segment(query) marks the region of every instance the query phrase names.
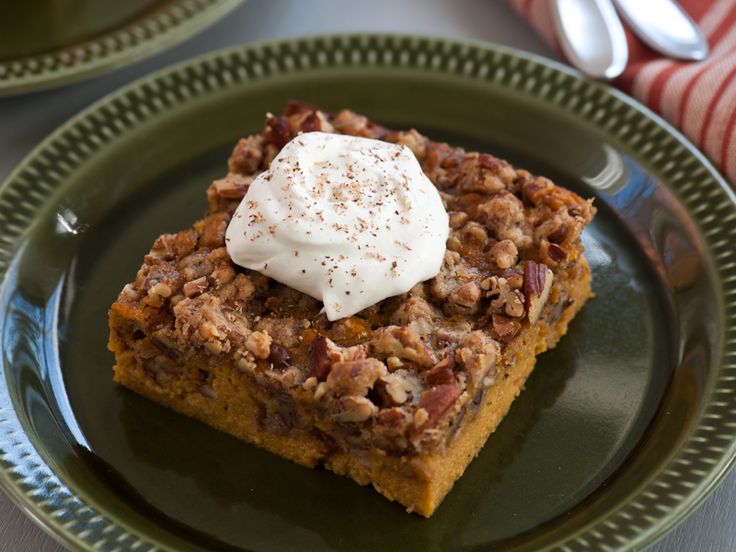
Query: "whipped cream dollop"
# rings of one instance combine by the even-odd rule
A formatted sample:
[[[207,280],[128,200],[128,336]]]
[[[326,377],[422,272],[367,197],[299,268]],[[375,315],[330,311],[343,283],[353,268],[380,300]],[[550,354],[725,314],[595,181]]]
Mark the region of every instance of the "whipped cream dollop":
[[[406,292],[418,283],[436,276],[443,261],[449,229],[448,217],[438,192],[423,172],[415,156],[407,147],[366,138],[317,132],[299,134],[286,145],[272,161],[269,169],[255,178],[229,224],[226,235],[227,250],[234,263],[262,274],[322,301],[328,320],[334,320],[351,315],[388,297]]]

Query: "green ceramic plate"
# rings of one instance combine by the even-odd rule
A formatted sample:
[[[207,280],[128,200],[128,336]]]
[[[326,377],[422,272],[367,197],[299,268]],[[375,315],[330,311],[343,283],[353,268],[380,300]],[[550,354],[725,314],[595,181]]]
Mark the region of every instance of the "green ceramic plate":
[[[0,96],[53,87],[109,71],[154,54],[191,36],[210,25],[239,4],[242,0],[11,0],[3,2],[0,12]]]
[[[100,101],[55,132],[26,159],[0,188],[0,268],[2,272],[2,362],[0,374],[0,483],[45,528],[73,547],[92,550],[533,550],[553,546],[568,550],[640,547],[666,532],[701,501],[731,465],[736,450],[736,207],[732,191],[699,152],[660,119],[624,95],[540,58],[486,45],[403,36],[339,36],[290,40],[222,51],[152,75]],[[260,129],[265,111],[277,111],[291,97],[334,109],[349,106],[395,128],[414,126],[433,137],[496,153],[596,199],[600,213],[584,235],[597,297],[585,307],[558,348],[546,354],[499,429],[430,521],[407,513],[374,492],[325,471],[304,469],[153,404],[111,383],[112,356],[106,349],[108,306],[133,275],[156,235],[186,227],[205,210],[205,187],[223,173],[229,149],[239,137]]]

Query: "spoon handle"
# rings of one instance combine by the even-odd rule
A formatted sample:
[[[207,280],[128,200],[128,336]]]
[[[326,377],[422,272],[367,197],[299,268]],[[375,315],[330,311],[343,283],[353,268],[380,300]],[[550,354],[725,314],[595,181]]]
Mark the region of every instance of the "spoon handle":
[[[620,75],[625,68],[628,58],[628,50],[625,33],[611,0],[553,0],[551,4],[554,25],[563,50],[569,60],[582,71],[592,77],[612,79]]]
[[[704,60],[708,54],[708,42],[700,29],[683,9],[673,0],[615,0],[616,6],[624,19],[635,33],[650,47],[670,57],[687,60]]]

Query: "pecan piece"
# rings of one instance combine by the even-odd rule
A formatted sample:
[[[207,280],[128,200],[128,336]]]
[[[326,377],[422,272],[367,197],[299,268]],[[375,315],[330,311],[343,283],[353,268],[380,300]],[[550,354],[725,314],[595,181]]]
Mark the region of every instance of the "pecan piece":
[[[248,188],[254,179],[250,174],[248,176],[236,173],[230,173],[223,178],[216,180],[212,183],[212,187],[217,195],[223,198],[230,199],[241,199],[246,193]]]
[[[446,309],[448,313],[471,314],[476,313],[479,309],[481,297],[481,288],[477,281],[471,281],[457,287],[450,292],[446,305]]]
[[[522,186],[522,196],[533,205],[539,205],[544,199],[547,194],[554,188],[554,184],[549,179],[542,177],[534,177],[525,181]]]
[[[257,171],[263,158],[263,145],[261,135],[257,135],[247,138],[241,139],[235,147],[228,161],[229,172],[244,175],[251,174]]]
[[[568,226],[560,221],[557,227],[553,231],[547,235],[547,239],[551,242],[558,244],[564,242],[567,236],[568,232]]]
[[[477,207],[478,220],[486,225],[494,234],[498,240],[511,240],[520,250],[527,247],[532,243],[531,229],[525,213],[523,204],[516,196],[510,193],[503,193],[491,197],[491,199],[481,203]]]
[[[488,240],[488,234],[485,228],[480,224],[474,221],[470,221],[462,228],[461,233],[465,241],[477,244],[482,246],[485,245]]]
[[[405,370],[401,369],[395,372],[387,374],[381,377],[380,380],[385,386],[385,390],[392,403],[396,405],[403,405],[409,398],[418,397],[421,390],[421,384],[415,375]]]
[[[559,264],[564,261],[567,257],[567,253],[565,249],[555,243],[548,243],[546,250],[547,256],[554,262]]]
[[[270,335],[266,333],[258,331],[253,331],[247,338],[245,342],[245,346],[247,350],[254,354],[255,358],[264,359],[268,358],[271,352],[272,339]]]
[[[521,325],[518,321],[499,314],[494,313],[492,316],[490,333],[493,338],[503,342],[507,342],[514,338],[521,330]]]
[[[417,433],[436,426],[441,419],[450,409],[460,395],[460,386],[456,383],[448,383],[435,386],[423,392],[419,402],[419,410],[423,409],[427,415],[425,420],[416,427]]]
[[[208,214],[202,221],[196,224],[201,224],[201,236],[199,242],[199,247],[206,247],[212,249],[222,247],[225,242],[225,236],[230,217],[227,213]]]
[[[514,270],[503,270],[498,276],[505,278],[510,288],[516,290],[520,290],[523,285],[523,274],[515,272]]]
[[[431,334],[437,327],[442,319],[442,315],[436,307],[423,298],[418,296],[412,296],[402,302],[391,316],[389,321],[391,325],[408,326],[421,337]]]
[[[331,133],[334,132],[334,128],[327,118],[324,113],[318,110],[315,110],[308,114],[300,123],[300,130],[304,132],[313,132],[318,131]]]
[[[156,299],[160,301],[169,297],[172,295],[172,290],[170,286],[162,282],[158,282],[150,287],[147,293],[149,298]]]
[[[426,381],[431,385],[449,384],[455,381],[454,370],[456,363],[456,356],[455,351],[451,351],[448,355],[434,366],[427,372]]]
[[[388,427],[399,428],[406,424],[408,416],[406,412],[400,408],[396,407],[382,409],[379,413],[377,417],[380,424]]]
[[[266,142],[275,146],[281,150],[291,138],[291,130],[288,118],[284,116],[274,116],[270,114],[266,122],[266,129],[263,134],[263,137]]]
[[[531,261],[527,261],[524,266],[524,290],[528,304],[527,308],[529,321],[532,325],[537,322],[546,303],[549,296],[553,279],[553,272],[545,265]]]
[[[327,394],[348,396],[346,395],[365,397],[376,381],[387,373],[386,366],[375,358],[365,358],[367,359],[347,360],[334,363],[325,381],[318,388],[314,398],[318,399]]]
[[[525,299],[521,292],[511,288],[506,278],[498,276],[492,276],[481,282],[481,288],[488,291],[486,295],[491,300],[489,312],[499,314],[504,312],[507,316],[516,317],[522,317],[524,314],[524,305]]]
[[[434,353],[427,347],[418,334],[408,327],[390,326],[380,328],[375,332],[370,344],[374,351],[385,356],[393,356],[414,362],[421,366],[426,367],[432,366],[436,361]]]
[[[487,387],[492,383],[495,372],[496,361],[500,352],[500,345],[486,333],[479,330],[471,332],[462,339],[456,352],[457,361],[462,364],[467,375],[467,384],[470,391],[479,387]]]
[[[488,154],[468,153],[459,166],[458,186],[461,193],[474,192],[486,194],[494,194],[502,191],[506,188],[504,180],[510,181],[515,174],[509,164]]]
[[[183,288],[183,292],[185,296],[191,298],[201,294],[208,288],[208,281],[206,276],[202,276],[184,284]]]
[[[311,374],[320,382],[325,381],[330,371],[332,364],[330,357],[330,344],[328,338],[321,335],[315,339],[310,348],[309,359],[309,365]]]
[[[338,411],[333,417],[339,422],[346,422],[350,423],[366,421],[378,411],[378,408],[367,398],[359,396],[345,396],[340,398]]]
[[[510,240],[501,240],[492,245],[489,252],[492,261],[501,269],[508,269],[512,267],[517,263],[518,257],[518,250],[515,244]]]
[[[464,211],[450,211],[448,214],[450,227],[454,229],[460,228],[462,226],[468,221],[469,215]]]

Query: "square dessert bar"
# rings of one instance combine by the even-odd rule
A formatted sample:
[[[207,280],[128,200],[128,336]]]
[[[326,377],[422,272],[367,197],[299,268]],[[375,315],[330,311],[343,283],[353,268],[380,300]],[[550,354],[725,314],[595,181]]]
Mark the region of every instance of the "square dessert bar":
[[[554,346],[567,331],[568,323],[591,295],[590,273],[579,234],[595,213],[592,202],[490,155],[475,153],[430,140],[415,131],[390,131],[347,109],[334,115],[293,101],[280,116],[268,115],[264,132],[239,141],[228,162],[229,174],[208,186],[209,211],[191,229],[158,237],[133,282],[125,286],[110,310],[110,349],[115,353],[114,380],[143,396],[308,467],[321,466],[366,485],[424,516],[430,516],[499,424],[535,366],[536,355]],[[226,227],[251,182],[297,132],[335,132],[408,145],[441,195],[451,226],[444,262],[437,277],[417,285],[407,293],[384,300],[352,316],[329,322],[319,301],[257,273],[232,264],[225,246]]]

